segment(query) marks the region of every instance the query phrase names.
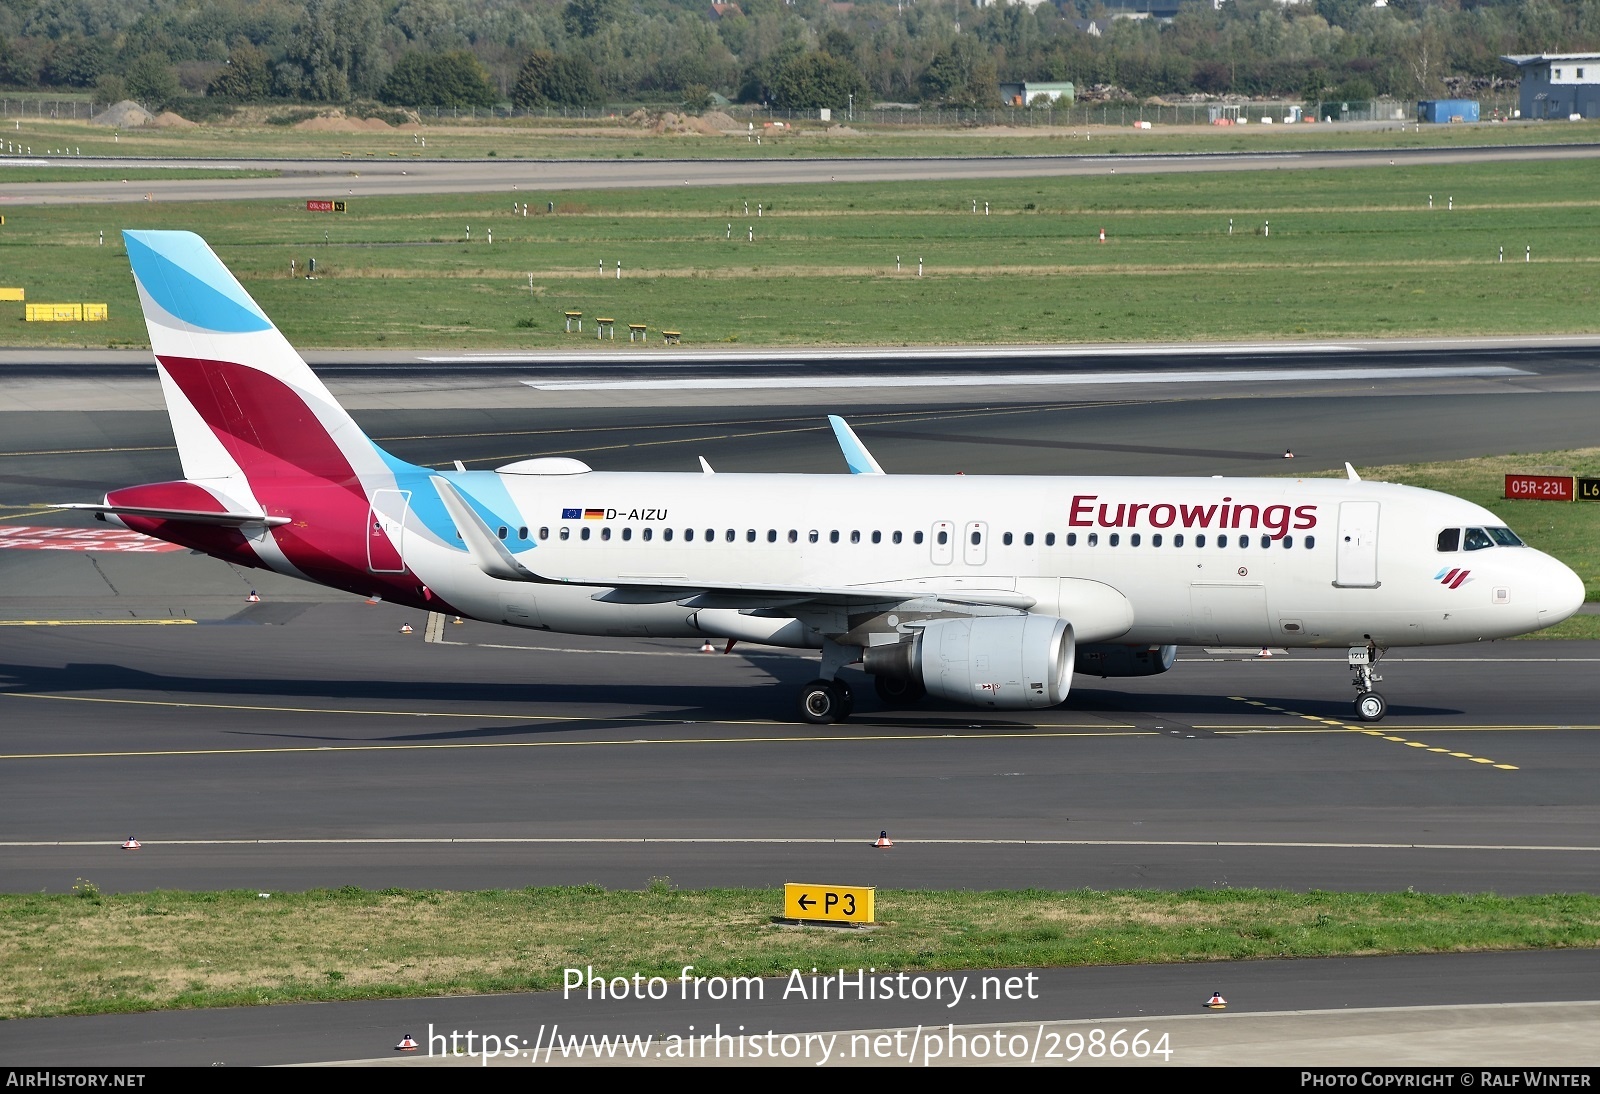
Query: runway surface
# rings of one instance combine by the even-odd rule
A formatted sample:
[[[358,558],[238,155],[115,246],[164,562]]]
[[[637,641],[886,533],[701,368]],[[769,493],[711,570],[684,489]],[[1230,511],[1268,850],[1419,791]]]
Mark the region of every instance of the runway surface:
[[[303,200],[310,184],[322,194],[332,182],[354,197],[419,193],[523,192],[775,183],[894,182],[915,180],[1058,177],[1210,171],[1319,170],[1399,164],[1423,165],[1512,160],[1590,159],[1600,155],[1596,145],[1484,146],[1469,148],[1156,155],[1098,155],[1090,154],[1041,156],[746,160],[403,160],[206,160],[70,157],[37,159],[42,166],[203,168],[277,168],[285,174],[267,178],[9,183],[0,176],[0,207],[12,204],[99,204],[156,201],[197,201],[281,198]]]
[[[841,1035],[833,1045],[833,1065],[922,1063],[928,1049],[907,1059],[916,1023],[923,1037],[955,1024],[969,1041],[1005,1031],[1008,1049],[1043,1040],[1038,1058],[998,1060],[990,1046],[967,1064],[1242,1066],[1568,1066],[1592,1064],[1600,1003],[1594,1003],[1600,951],[1562,951],[1033,970],[1032,999],[942,1002],[784,998],[785,980],[766,980],[760,1001],[601,1001],[550,993],[299,1005],[0,1022],[0,1059],[17,1066],[213,1066],[345,1061],[411,1066],[479,1061],[447,1056],[452,1032],[463,1049],[465,1031],[549,1047],[553,1037],[654,1035],[653,1065],[667,1037],[740,1032],[747,1038],[841,1030],[903,1030],[899,1057],[863,1058],[869,1044]],[[1122,1029],[1124,1043],[1143,1029],[1146,1043],[1166,1043],[1171,1056],[1067,1059],[1066,1037],[1091,1038],[1096,1029],[1105,1041]],[[570,1066],[583,1062],[554,1051],[535,1059],[526,1051],[492,1062],[523,1067]],[[415,1055],[395,1053],[394,1047],[408,1032],[424,1046]],[[1219,990],[1229,1003],[1225,1011],[1207,1011],[1200,1005]]]
[[[1077,679],[1067,705],[1038,715],[985,716],[957,708],[883,712],[858,674],[856,719],[823,729],[793,719],[794,691],[815,673],[802,655],[754,649],[705,656],[690,642],[583,639],[464,623],[425,644],[421,616],[186,554],[0,549],[0,888],[63,891],[83,876],[106,888],[498,887],[556,883],[758,885],[821,876],[886,887],[1265,887],[1529,893],[1600,888],[1600,723],[1593,700],[1594,643],[1521,642],[1397,652],[1383,665],[1392,714],[1378,729],[1349,721],[1347,670],[1337,654],[1186,649],[1172,673],[1143,681]],[[611,376],[578,362],[333,361],[329,380],[369,432],[407,460],[486,467],[529,455],[571,454],[607,469],[687,469],[703,454],[722,470],[844,471],[822,415],[844,412],[890,472],[1247,474],[1313,470],[1592,444],[1600,401],[1592,345],[1581,340],[1526,353],[1498,346],[1239,351],[1217,368],[1302,371],[1288,378],[1153,384],[1135,374],[1172,356],[1013,359],[1004,366],[1095,380],[981,391],[945,384],[914,361],[871,364],[903,386],[620,392],[586,383]],[[0,1023],[0,1057],[32,1064],[275,1062],[387,1059],[398,1035],[433,1025],[531,1035],[546,1021],[580,1032],[669,1032],[720,1020],[782,1030],[880,1029],[920,1022],[1048,1022],[1134,1019],[1170,1030],[1184,1063],[1582,1063],[1598,1023],[1591,952],[1054,971],[1040,1001],[949,1016],[914,1007],[672,1012],[608,1005],[580,1012],[549,994]],[[24,363],[0,383],[0,528],[104,529],[38,505],[180,474],[153,379],[138,362],[89,358],[55,379]],[[636,373],[738,379],[749,366],[713,360]],[[852,378],[870,366],[848,360],[791,362],[794,375]],[[1225,1017],[1193,1012],[1220,986],[1235,1003]],[[1400,373],[1359,379],[1330,370],[1377,365]],[[888,853],[867,845],[885,827],[897,841]],[[555,392],[525,380],[579,383]]]

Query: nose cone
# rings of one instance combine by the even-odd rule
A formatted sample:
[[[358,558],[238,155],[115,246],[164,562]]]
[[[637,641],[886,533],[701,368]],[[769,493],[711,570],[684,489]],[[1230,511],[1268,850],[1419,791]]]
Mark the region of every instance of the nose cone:
[[[1576,613],[1585,601],[1585,585],[1577,574],[1567,566],[1552,558],[1548,560],[1548,568],[1540,583],[1538,623],[1541,628],[1561,622]]]

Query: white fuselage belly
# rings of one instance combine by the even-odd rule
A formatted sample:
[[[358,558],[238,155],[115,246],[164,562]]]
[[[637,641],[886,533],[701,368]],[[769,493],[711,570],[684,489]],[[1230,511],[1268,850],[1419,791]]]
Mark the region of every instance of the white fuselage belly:
[[[1440,528],[1501,523],[1483,508],[1439,493],[1394,485],[1329,479],[1238,479],[740,475],[595,473],[496,476],[517,512],[505,514],[508,548],[549,583],[503,581],[480,573],[463,550],[407,536],[406,565],[449,602],[481,619],[565,632],[607,635],[699,636],[691,609],[674,603],[603,603],[593,597],[609,586],[690,585],[921,586],[957,594],[962,588],[1023,593],[1036,602],[1030,611],[1071,619],[1071,607],[1055,597],[1059,579],[1089,579],[1119,591],[1133,607],[1133,624],[1115,642],[1311,646],[1438,644],[1508,636],[1542,627],[1539,588],[1551,559],[1526,547],[1443,553],[1435,548]],[[1442,568],[1470,569],[1470,580],[1449,587],[1436,576]],[[475,473],[453,477],[471,491]]]

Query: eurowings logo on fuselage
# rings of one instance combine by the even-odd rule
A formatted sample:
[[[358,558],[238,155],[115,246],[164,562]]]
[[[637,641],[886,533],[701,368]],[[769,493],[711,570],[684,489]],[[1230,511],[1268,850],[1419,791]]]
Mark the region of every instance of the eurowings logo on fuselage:
[[[1453,590],[1460,587],[1469,580],[1470,570],[1464,570],[1456,568],[1442,569],[1434,575],[1434,580],[1439,582],[1446,587]]]
[[[1068,525],[1075,528],[1151,528],[1159,530],[1175,527],[1186,529],[1266,529],[1274,540],[1281,539],[1292,531],[1312,531],[1318,523],[1318,505],[1303,505],[1238,503],[1229,495],[1212,504],[1128,502],[1107,503],[1097,495],[1073,495],[1069,508]]]

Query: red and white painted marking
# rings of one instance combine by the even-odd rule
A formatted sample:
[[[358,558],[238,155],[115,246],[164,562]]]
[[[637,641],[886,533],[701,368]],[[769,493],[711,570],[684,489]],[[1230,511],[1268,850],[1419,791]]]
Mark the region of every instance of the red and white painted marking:
[[[159,553],[186,550],[180,545],[154,539],[133,531],[118,529],[85,529],[0,525],[0,548],[133,553]]]

